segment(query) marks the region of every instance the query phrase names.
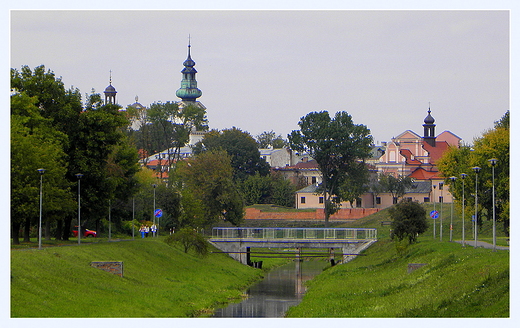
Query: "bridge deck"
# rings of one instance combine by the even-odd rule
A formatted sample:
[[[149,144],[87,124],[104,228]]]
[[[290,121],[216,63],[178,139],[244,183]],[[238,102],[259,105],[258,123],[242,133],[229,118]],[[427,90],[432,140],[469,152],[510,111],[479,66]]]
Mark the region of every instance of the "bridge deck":
[[[373,228],[246,228],[227,228],[215,227],[212,232],[212,236],[211,240],[216,241],[240,241],[261,242],[289,242],[293,241],[314,243],[319,242],[327,243],[328,242],[348,242],[366,240],[377,240],[377,229]]]

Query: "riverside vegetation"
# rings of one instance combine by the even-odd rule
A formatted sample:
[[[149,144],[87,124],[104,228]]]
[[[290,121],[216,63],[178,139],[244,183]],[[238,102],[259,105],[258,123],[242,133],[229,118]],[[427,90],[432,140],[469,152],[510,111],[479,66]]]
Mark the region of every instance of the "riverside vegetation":
[[[201,257],[166,244],[160,238],[129,241],[90,243],[79,246],[52,247],[11,251],[11,317],[198,317],[210,315],[214,308],[220,307],[231,301],[240,299],[245,288],[263,276],[263,271],[242,265],[224,254],[211,254]],[[433,240],[432,227],[412,245],[397,244],[389,239],[389,227],[379,225],[389,217],[384,210],[371,216],[343,225],[349,227],[377,227],[379,241],[351,262],[328,269],[308,283],[309,288],[301,303],[288,311],[287,317],[509,317],[509,251],[494,251],[450,242],[448,226],[445,215],[443,243],[438,241],[439,225],[437,225],[437,238]],[[124,278],[90,267],[90,261],[114,261],[124,261]],[[485,222],[478,240],[490,241],[490,222]],[[287,260],[267,259],[264,260],[264,271]],[[454,239],[460,239],[459,217],[454,214]],[[406,270],[409,263],[422,263],[426,265],[410,273]],[[506,239],[500,231],[497,245],[507,245]],[[466,226],[466,240],[471,241],[471,227]],[[446,204],[445,213],[450,213]],[[432,209],[426,206],[427,213]]]

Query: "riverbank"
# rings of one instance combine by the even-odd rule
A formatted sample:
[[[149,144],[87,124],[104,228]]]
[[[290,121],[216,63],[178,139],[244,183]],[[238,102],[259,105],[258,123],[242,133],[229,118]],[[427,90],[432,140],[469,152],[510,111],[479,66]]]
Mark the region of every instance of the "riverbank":
[[[248,286],[262,277],[263,271],[242,265],[224,254],[210,254],[203,258],[167,245],[159,239],[137,239],[133,241],[92,243],[78,246],[49,247],[42,250],[35,249],[11,250],[11,318],[64,318],[68,317],[102,318],[125,317],[196,317],[211,313],[212,309],[242,296],[242,291]],[[91,261],[123,261],[124,273],[122,277],[91,267]]]
[[[490,249],[463,246],[457,243],[443,242],[426,237],[420,237],[418,243],[399,250],[391,240],[380,240],[351,262],[328,269],[309,283],[309,288],[302,302],[288,311],[287,317],[350,318],[390,318],[409,317],[432,318],[436,317],[449,318],[506,318],[510,316],[509,289],[509,251],[501,250],[494,252]]]

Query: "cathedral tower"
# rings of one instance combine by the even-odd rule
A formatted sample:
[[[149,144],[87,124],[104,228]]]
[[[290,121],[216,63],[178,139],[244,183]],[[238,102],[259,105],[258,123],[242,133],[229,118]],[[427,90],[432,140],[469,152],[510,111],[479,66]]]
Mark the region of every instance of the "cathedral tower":
[[[111,82],[111,72],[110,70],[110,75],[109,86],[106,87],[104,91],[105,97],[105,104],[116,104],[116,96],[117,92],[115,88],[112,86]]]
[[[431,115],[431,111],[429,107],[428,112],[428,116],[424,119],[424,123],[423,125],[424,129],[424,133],[423,140],[429,144],[430,146],[435,147],[436,145],[435,126],[435,120]]]

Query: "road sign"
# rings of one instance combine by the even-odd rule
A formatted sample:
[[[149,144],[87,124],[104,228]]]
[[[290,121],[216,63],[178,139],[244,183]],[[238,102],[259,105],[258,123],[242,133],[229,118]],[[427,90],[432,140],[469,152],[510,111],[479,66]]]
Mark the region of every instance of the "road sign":
[[[160,218],[162,215],[162,209],[156,209],[154,212],[155,217],[156,217]]]
[[[434,210],[430,212],[430,217],[433,219],[437,219],[439,216],[439,212],[435,210]]]

